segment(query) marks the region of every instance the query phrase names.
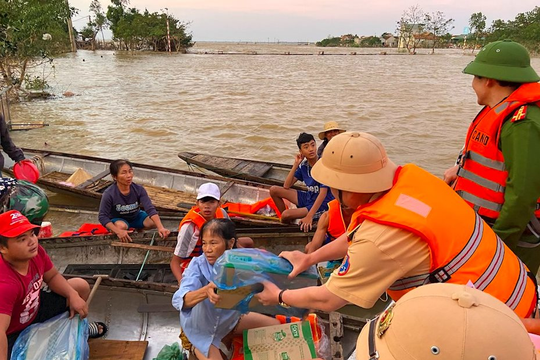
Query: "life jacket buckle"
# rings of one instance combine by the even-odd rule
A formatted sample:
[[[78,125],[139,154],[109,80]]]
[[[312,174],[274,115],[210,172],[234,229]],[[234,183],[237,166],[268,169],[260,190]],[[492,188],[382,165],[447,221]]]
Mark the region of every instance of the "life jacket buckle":
[[[430,273],[428,279],[430,284],[431,283],[444,283],[451,279],[451,275],[448,272],[445,267],[442,267],[437,269]]]

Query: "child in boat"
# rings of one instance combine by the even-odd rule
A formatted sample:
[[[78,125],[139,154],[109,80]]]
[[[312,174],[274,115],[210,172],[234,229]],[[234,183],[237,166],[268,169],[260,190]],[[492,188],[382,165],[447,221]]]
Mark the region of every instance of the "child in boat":
[[[333,196],[328,187],[314,180],[311,174],[311,170],[317,161],[318,157],[316,151],[316,143],[313,135],[302,132],[296,140],[299,151],[295,158],[294,164],[285,181],[283,187],[273,186],[270,189],[270,195],[281,213],[281,222],[288,223],[300,218],[300,227],[303,231],[307,231],[311,230],[313,220],[317,218],[320,214],[328,209],[327,203],[332,200]],[[307,191],[296,190],[291,188],[298,180],[303,181],[307,187]],[[297,205],[297,209],[287,209],[283,199],[285,199]]]
[[[162,224],[159,216],[145,189],[140,185],[133,183],[133,175],[132,164],[127,160],[120,159],[113,161],[110,165],[110,174],[116,182],[105,190],[102,197],[99,210],[99,222],[110,231],[118,236],[122,242],[132,242],[127,229],[133,228],[139,230],[157,228],[158,233],[162,238],[166,238],[170,233]],[[144,209],[141,209],[141,204]]]
[[[35,231],[39,226],[31,224],[26,217],[16,210],[0,214],[0,354],[0,359],[9,359],[12,348],[20,332],[32,324],[43,322],[68,310],[72,318],[76,312],[82,318],[86,318],[88,311],[86,300],[90,293],[90,288],[87,282],[80,278],[74,278],[67,280],[57,271],[46,252],[38,243]],[[95,337],[103,336],[106,331],[106,326],[102,323],[92,323],[90,327],[90,336]],[[43,282],[47,284],[50,290],[46,291],[41,289]]]
[[[323,141],[317,150],[317,154],[319,158],[321,157],[324,149],[328,143],[334,136],[346,131],[345,129],[340,129],[339,124],[335,121],[329,121],[324,124],[324,130],[318,134],[319,139]]]
[[[239,311],[215,308],[221,297],[215,293],[216,286],[212,281],[214,263],[225,251],[235,247],[236,235],[234,223],[229,219],[211,219],[203,225],[200,231],[203,255],[193,259],[185,271],[178,291],[174,294],[172,302],[173,306],[180,311],[180,322],[182,330],[191,344],[193,352],[199,360],[221,360],[225,358],[222,353],[226,353],[229,346],[227,339],[232,338],[232,335],[240,335],[244,329],[280,324],[277,319],[257,313],[249,313],[242,316]]]
[[[202,254],[201,242],[199,232],[204,223],[215,218],[227,218],[229,217],[226,211],[220,207],[220,200],[221,196],[219,188],[215,183],[204,183],[198,188],[196,206],[192,208],[180,222],[176,248],[170,263],[171,270],[180,284],[183,272],[187,267],[192,259]],[[238,239],[238,247],[252,247],[253,243],[252,239],[245,237]]]
[[[334,199],[328,203],[328,210],[321,215],[317,223],[317,228],[312,240],[312,241],[307,244],[304,251],[308,254],[313,252],[325,245],[336,239],[345,233],[350,222],[355,209],[351,209],[339,204],[338,200]]]

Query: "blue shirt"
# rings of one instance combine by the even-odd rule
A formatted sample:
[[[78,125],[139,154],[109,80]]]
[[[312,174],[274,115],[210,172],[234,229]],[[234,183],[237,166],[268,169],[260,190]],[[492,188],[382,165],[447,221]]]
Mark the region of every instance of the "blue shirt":
[[[234,329],[240,318],[240,312],[234,310],[222,309],[216,308],[207,298],[190,309],[183,309],[184,303],[184,297],[188,292],[197,290],[210,283],[213,277],[213,266],[208,263],[205,255],[193,258],[183,275],[179,290],[177,290],[172,299],[172,304],[176,309],[180,311],[180,324],[182,329],[193,346],[203,353],[207,358],[211,344],[218,347],[224,337]]]
[[[122,218],[129,222],[135,220],[140,209],[141,205],[150,217],[157,214],[156,210],[143,186],[133,183],[130,186],[130,191],[128,195],[123,195],[118,188],[117,184],[115,183],[105,190],[102,197],[99,210],[99,221],[104,226],[113,219],[118,218]]]
[[[299,166],[296,170],[294,176],[297,180],[303,181],[307,188],[307,191],[311,204],[313,204],[318,196],[321,188],[325,188],[328,189],[327,194],[321,206],[325,205],[334,198],[330,190],[327,186],[316,181],[311,175],[311,170],[312,168],[309,164],[307,160],[304,160]]]

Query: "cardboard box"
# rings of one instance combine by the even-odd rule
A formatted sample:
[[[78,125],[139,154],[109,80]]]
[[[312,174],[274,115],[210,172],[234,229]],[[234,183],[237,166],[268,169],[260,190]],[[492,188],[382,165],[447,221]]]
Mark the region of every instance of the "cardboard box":
[[[303,322],[289,323],[281,325],[245,330],[243,335],[244,357],[245,360],[294,360],[315,359],[317,356],[310,324],[307,320]]]

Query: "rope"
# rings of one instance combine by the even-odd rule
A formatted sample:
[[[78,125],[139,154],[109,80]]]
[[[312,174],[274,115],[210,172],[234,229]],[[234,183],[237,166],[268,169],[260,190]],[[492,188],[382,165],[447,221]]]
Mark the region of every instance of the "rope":
[[[35,155],[30,159],[34,165],[36,165],[39,169],[41,174],[43,174],[45,170],[45,168],[44,157],[41,155]]]
[[[149,249],[146,254],[140,269],[136,278],[135,281],[139,281],[139,279],[144,267],[149,255],[150,251],[150,249]],[[151,240],[150,245],[151,247],[154,243],[155,237],[157,233],[158,232],[154,232],[154,233]]]

